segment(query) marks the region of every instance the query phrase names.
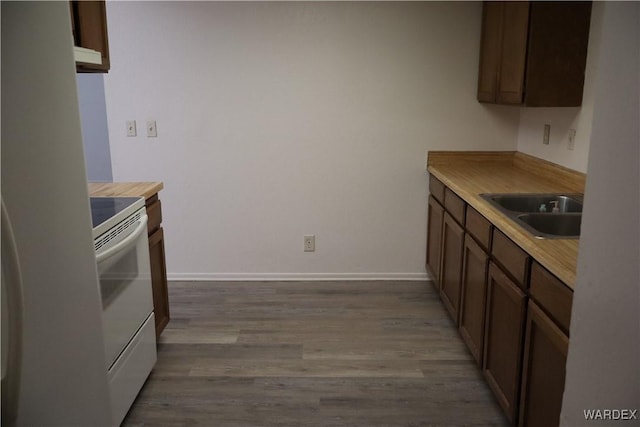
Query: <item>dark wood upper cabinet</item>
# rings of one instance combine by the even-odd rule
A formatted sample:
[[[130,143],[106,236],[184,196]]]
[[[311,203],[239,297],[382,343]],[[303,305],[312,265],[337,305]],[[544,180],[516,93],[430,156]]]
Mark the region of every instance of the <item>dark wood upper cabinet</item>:
[[[478,85],[478,101],[488,103],[522,105],[536,107],[565,107],[581,105],[582,100],[592,2],[508,2],[485,2],[483,9]]]
[[[77,72],[99,72],[106,73],[110,68],[109,50],[105,1],[70,1],[70,8],[74,45],[80,47],[97,51],[101,53],[102,64],[96,64],[81,62],[76,62],[76,66]]]

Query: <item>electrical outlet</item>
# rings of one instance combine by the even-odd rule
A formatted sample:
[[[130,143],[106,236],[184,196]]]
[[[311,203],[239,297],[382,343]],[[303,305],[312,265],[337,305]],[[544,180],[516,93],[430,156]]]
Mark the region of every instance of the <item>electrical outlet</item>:
[[[137,135],[136,128],[136,122],[135,120],[126,121],[127,136],[130,137],[134,137]]]
[[[574,129],[569,129],[568,136],[567,149],[571,151],[573,151],[575,148],[575,142],[576,130]]]
[[[314,252],[315,250],[315,235],[305,235],[304,238],[304,251],[307,252]]]
[[[156,122],[155,120],[150,120],[148,121],[147,122],[147,137],[157,137],[157,133]]]
[[[544,127],[543,140],[543,144],[545,145],[549,145],[550,131],[550,126],[549,124],[545,124]]]

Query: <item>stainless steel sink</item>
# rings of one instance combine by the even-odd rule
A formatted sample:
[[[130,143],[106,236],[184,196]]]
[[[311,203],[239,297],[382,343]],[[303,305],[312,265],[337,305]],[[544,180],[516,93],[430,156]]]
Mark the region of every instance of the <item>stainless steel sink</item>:
[[[579,194],[550,193],[546,194],[532,194],[518,193],[516,194],[481,194],[482,197],[526,230],[538,238],[557,239],[579,239],[583,196]],[[553,212],[554,205],[558,208],[557,212]]]
[[[507,211],[525,213],[552,212],[553,206],[557,204],[559,213],[578,213],[582,212],[582,195],[548,194],[484,194],[481,196],[503,211]]]
[[[517,221],[526,229],[538,237],[547,238],[579,238],[582,214],[578,213],[567,213],[563,214],[551,213],[529,213],[516,216]]]

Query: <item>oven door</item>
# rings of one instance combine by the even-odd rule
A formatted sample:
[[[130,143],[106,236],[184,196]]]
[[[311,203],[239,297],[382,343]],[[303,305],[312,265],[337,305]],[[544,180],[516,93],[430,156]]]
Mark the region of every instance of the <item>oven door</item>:
[[[111,366],[153,310],[147,227],[147,217],[144,213],[140,219],[129,226],[115,239],[97,252],[96,256],[98,268],[103,310],[103,324],[107,369]]]

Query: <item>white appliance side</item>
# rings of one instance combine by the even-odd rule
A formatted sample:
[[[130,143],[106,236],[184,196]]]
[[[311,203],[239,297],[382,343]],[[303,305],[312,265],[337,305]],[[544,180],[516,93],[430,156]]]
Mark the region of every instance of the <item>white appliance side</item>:
[[[2,195],[14,232],[23,284],[23,345],[17,417],[17,425],[111,425],[110,400],[103,344],[100,297],[92,234],[92,229],[78,105],[69,11],[67,2],[1,2],[2,105],[2,154],[1,163]]]

